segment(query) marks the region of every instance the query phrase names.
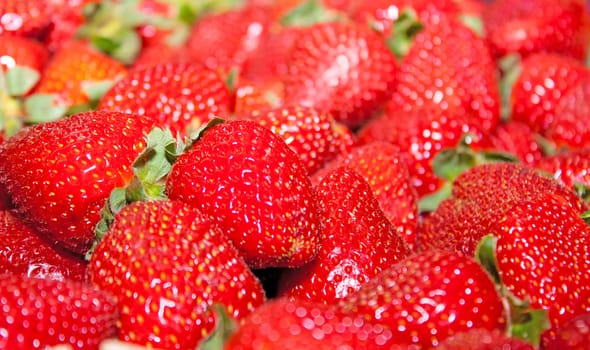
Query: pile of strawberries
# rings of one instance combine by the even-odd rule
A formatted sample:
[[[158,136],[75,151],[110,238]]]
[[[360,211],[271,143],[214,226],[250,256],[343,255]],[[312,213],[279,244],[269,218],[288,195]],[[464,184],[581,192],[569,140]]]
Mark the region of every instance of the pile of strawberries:
[[[0,333],[0,349],[273,349],[355,350],[394,349],[588,349],[590,341],[590,70],[585,62],[590,44],[590,11],[584,0],[242,0],[0,0]]]

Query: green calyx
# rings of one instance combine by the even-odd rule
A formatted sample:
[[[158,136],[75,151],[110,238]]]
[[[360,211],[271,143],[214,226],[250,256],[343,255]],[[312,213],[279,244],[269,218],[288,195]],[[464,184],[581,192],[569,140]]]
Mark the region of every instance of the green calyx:
[[[386,39],[386,43],[391,52],[400,60],[407,55],[413,43],[415,37],[424,27],[423,23],[421,23],[415,10],[411,8],[407,8],[402,11],[399,16],[394,22],[391,28],[391,32]]]
[[[306,0],[294,8],[279,20],[283,26],[292,27],[308,27],[319,23],[340,22],[345,21],[345,16],[336,10],[326,8],[320,0]]]
[[[504,302],[507,319],[507,327],[506,331],[507,335],[525,340],[532,344],[533,346],[538,347],[542,333],[550,328],[547,312],[542,309],[535,309],[531,306],[529,301],[520,299],[511,293],[502,282],[501,275],[496,255],[497,239],[494,235],[490,234],[483,237],[479,243],[475,254],[475,258],[488,274],[496,286]]]
[[[218,304],[214,304],[209,308],[209,312],[213,312],[216,322],[215,328],[211,334],[198,346],[197,350],[219,350],[224,349],[224,345],[237,328],[237,323],[228,313],[223,305]]]

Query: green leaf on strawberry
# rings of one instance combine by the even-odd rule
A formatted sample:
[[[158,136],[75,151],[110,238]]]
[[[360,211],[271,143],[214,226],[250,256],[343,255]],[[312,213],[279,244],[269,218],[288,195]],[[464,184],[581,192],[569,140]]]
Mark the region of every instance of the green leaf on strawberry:
[[[315,0],[306,0],[285,15],[280,21],[282,25],[296,27],[308,27],[319,23],[323,23],[341,21],[343,17],[338,12],[329,9],[324,6],[321,1]]]
[[[33,124],[43,123],[60,119],[67,114],[68,108],[65,106],[57,105],[54,103],[56,96],[55,94],[51,94],[37,93],[27,98],[24,102],[24,107],[27,117],[27,122]]]
[[[198,350],[216,350],[223,349],[225,344],[237,328],[237,323],[227,312],[226,308],[222,305],[218,304],[214,304],[208,309],[215,314],[216,326],[212,333],[199,345]]]
[[[419,21],[417,13],[411,7],[401,12],[397,20],[393,24],[390,35],[386,39],[386,44],[394,55],[399,59],[404,58],[412,45],[414,37],[424,28],[424,24]]]
[[[33,88],[39,80],[40,76],[39,72],[33,69],[27,67],[21,66],[23,67],[17,66],[5,72],[5,82],[8,94],[12,96],[23,96]]]

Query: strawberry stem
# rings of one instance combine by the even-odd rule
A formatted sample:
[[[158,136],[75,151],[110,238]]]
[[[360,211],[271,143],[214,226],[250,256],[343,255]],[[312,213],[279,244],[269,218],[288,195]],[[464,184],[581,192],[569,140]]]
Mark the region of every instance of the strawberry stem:
[[[417,14],[414,9],[409,8],[402,11],[399,16],[394,22],[389,35],[386,39],[386,43],[391,52],[400,60],[406,56],[412,45],[414,37],[424,28],[424,25],[420,22]]]
[[[223,349],[224,345],[237,328],[236,322],[227,312],[224,306],[219,304],[214,304],[210,307],[210,311],[214,313],[216,322],[215,330],[198,346],[198,350],[214,350]]]

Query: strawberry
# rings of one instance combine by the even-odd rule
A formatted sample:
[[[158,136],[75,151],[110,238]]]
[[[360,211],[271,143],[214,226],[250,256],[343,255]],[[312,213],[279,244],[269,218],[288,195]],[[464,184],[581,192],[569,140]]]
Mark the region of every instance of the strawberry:
[[[508,349],[513,350],[534,350],[535,348],[529,343],[523,340],[507,336],[506,334],[497,330],[473,329],[469,331],[460,333],[448,338],[433,349],[446,350],[504,350]]]
[[[88,89],[91,84],[108,81],[113,81],[120,78],[126,74],[127,70],[123,65],[91,48],[87,43],[76,41],[72,41],[64,46],[54,54],[48,64],[40,82],[35,92],[42,94],[55,94],[54,103],[62,106],[71,107],[84,104],[89,102]]]
[[[588,126],[588,115],[590,115],[590,75],[586,75],[583,80],[570,88],[566,94],[562,95],[556,103],[553,123],[548,128],[545,133],[545,136],[559,147],[576,148],[581,148],[590,146],[589,137],[590,139],[590,129]]]
[[[314,108],[295,106],[293,107],[287,107],[255,111],[246,116],[245,119],[253,120],[268,128],[276,134],[282,137],[289,146],[300,158],[305,165],[309,174],[312,174],[322,167],[326,163],[337,155],[338,152],[334,146],[337,142],[337,132],[334,126],[335,122],[331,116],[326,113],[322,113]]]
[[[543,142],[539,135],[528,125],[522,122],[510,120],[500,124],[487,135],[478,146],[478,148],[509,152],[514,155],[523,163],[528,165],[532,165],[544,157]]]
[[[37,37],[41,36],[49,27],[51,23],[52,8],[47,1],[39,0],[0,0],[0,35],[7,34],[20,36]]]
[[[313,348],[319,350],[346,349],[364,350],[391,349],[383,346],[383,342],[391,337],[386,328],[379,325],[373,325],[365,319],[363,314],[343,313],[331,305],[316,303],[305,300],[292,300],[284,297],[272,300],[261,306],[243,320],[240,326],[229,339],[224,349],[229,350],[246,350],[287,349],[300,350]]]
[[[454,253],[437,251],[429,251],[413,255],[392,266],[361,287],[359,291],[350,295],[342,300],[340,307],[342,311],[362,315],[372,322],[382,325],[390,336],[381,344],[390,348],[394,345],[405,345],[399,348],[426,348],[436,346],[445,339],[458,333],[474,329],[501,330],[506,324],[504,308],[500,297],[491,279],[481,266],[474,259]]]
[[[590,342],[590,313],[585,313],[570,320],[557,330],[555,335],[546,339],[546,342],[540,347],[544,350],[582,350],[586,348]]]
[[[543,158],[534,164],[535,167],[550,174],[553,178],[562,183],[580,196],[583,200],[587,202],[590,188],[590,175],[588,171],[590,159],[590,149],[584,148],[577,150],[568,150],[549,156]]]
[[[350,127],[357,127],[371,117],[389,97],[394,84],[397,65],[393,56],[377,34],[359,25],[339,23],[324,23],[315,25],[301,33],[295,43],[287,63],[289,69],[285,76],[285,104],[309,106],[332,114],[334,118]]]
[[[266,35],[270,21],[270,16],[264,7],[254,6],[246,6],[241,8],[207,16],[198,20],[193,27],[186,43],[190,56],[194,62],[200,63],[211,69],[217,70],[226,74],[233,68],[241,69],[248,56],[252,54]]]
[[[259,113],[261,110],[274,109],[284,106],[284,84],[279,78],[270,79],[262,81],[254,80],[251,81],[241,76],[235,86],[233,95],[234,99],[233,114],[240,116],[255,113]]]
[[[283,280],[283,293],[290,296],[325,303],[333,303],[353,293],[372,278],[391,265],[407,257],[409,251],[393,225],[388,220],[364,178],[353,170],[346,167],[339,167],[328,173],[323,180],[315,189],[318,199],[322,229],[319,254],[314,261],[300,269],[287,272]]]
[[[18,66],[21,67],[28,67],[40,73],[45,65],[49,55],[48,50],[41,44],[35,40],[23,37],[7,35],[2,35],[0,42],[0,57],[2,57],[0,65],[4,71]]]
[[[93,230],[100,217],[100,211],[113,188],[124,185],[133,176],[131,165],[144,146],[144,135],[152,126],[151,122],[135,115],[115,112],[87,112],[56,121],[37,125],[23,130],[0,146],[0,184],[5,187],[18,215],[43,237],[50,242],[79,254],[84,254],[91,244],[94,235]]]
[[[2,332],[0,339],[0,348],[7,349],[45,349],[51,346],[61,344],[67,344],[73,349],[98,349],[101,341],[116,334],[116,327],[117,313],[116,306],[111,296],[104,292],[96,290],[90,286],[79,282],[31,278],[20,275],[3,275],[0,279],[0,294],[2,301],[4,317],[0,318],[0,328]]]
[[[341,155],[321,170],[313,175],[312,182],[319,183],[329,173],[338,167],[347,166],[359,173],[366,180],[379,204],[380,209],[395,228],[397,232],[411,249],[415,248],[418,225],[417,195],[412,184],[406,160],[398,149],[390,143],[379,141],[370,143],[353,148],[349,153]]]
[[[213,330],[214,320],[208,309],[214,303],[221,303],[233,318],[242,318],[266,300],[261,285],[217,226],[199,211],[180,202],[162,200],[135,202],[125,207],[118,213],[112,226],[96,247],[91,257],[88,272],[90,280],[100,288],[115,296],[120,314],[120,326],[119,339],[137,344],[169,349],[192,349]]]
[[[216,72],[197,65],[174,63],[156,65],[143,69],[134,70],[114,85],[102,98],[98,107],[99,110],[118,111],[145,116],[153,119],[155,125],[170,128],[173,134],[187,135],[209,121],[215,116],[224,116],[228,114],[230,109],[230,94],[224,83]]]
[[[496,67],[488,45],[470,29],[458,21],[449,19],[437,25],[428,26],[416,35],[409,51],[401,63],[397,77],[398,82],[388,107],[388,114],[397,113],[401,110],[432,110],[439,111],[451,118],[463,118],[467,124],[486,134],[500,122],[500,100]]]
[[[30,277],[47,278],[61,280],[66,279],[84,281],[86,274],[86,265],[82,257],[58,250],[43,239],[23,222],[7,210],[0,210],[0,255],[0,274],[10,273],[15,274],[25,274]]]
[[[525,123],[532,127],[534,131],[543,133],[549,128],[556,118],[556,107],[562,97],[567,95],[574,87],[588,77],[590,71],[579,62],[571,58],[555,54],[534,54],[523,60],[520,68],[520,72],[511,89],[510,101],[511,119]]]
[[[214,221],[218,223],[251,267],[298,267],[308,262],[317,254],[319,234],[319,218],[311,183],[304,165],[297,156],[281,138],[253,121],[227,121],[211,127],[192,146],[188,151],[179,156],[167,179],[166,189],[170,199],[183,201],[200,209]]]
[[[483,19],[486,35],[496,55],[501,56],[516,53],[524,57],[537,52],[551,52],[583,60],[586,56],[590,31],[590,18],[585,2],[581,0],[497,0],[487,5],[483,12]]]
[[[98,4],[101,0],[50,0],[53,9],[51,25],[47,33],[43,38],[43,42],[52,53],[57,52],[63,45],[68,43],[76,38],[76,34],[80,28],[85,22],[84,8],[89,5]]]

